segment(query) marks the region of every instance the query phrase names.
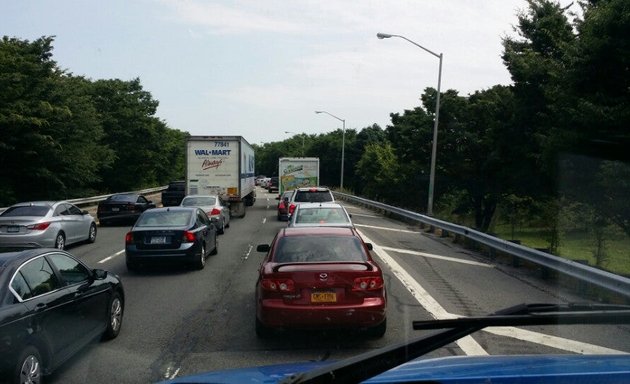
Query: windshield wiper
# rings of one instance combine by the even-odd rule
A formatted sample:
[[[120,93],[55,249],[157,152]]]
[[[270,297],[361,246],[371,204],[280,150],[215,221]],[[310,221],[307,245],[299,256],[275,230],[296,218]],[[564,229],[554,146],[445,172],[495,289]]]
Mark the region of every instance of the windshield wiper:
[[[444,329],[409,341],[398,343],[343,360],[306,372],[293,375],[278,382],[283,384],[304,383],[355,383],[363,381],[451,343],[486,327],[493,326],[552,325],[563,324],[630,324],[630,305],[582,304],[521,304],[495,312],[487,316],[424,321],[413,321],[413,329]]]

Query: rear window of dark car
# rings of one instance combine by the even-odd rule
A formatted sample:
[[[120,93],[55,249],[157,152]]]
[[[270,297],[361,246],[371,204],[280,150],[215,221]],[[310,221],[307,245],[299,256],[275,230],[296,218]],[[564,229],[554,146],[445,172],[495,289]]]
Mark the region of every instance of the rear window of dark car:
[[[359,239],[355,237],[345,236],[292,236],[290,237],[284,237],[279,240],[273,261],[280,263],[293,262],[318,262],[351,261],[366,261],[364,250]]]
[[[115,196],[111,196],[106,200],[111,201],[115,201],[130,202],[134,202],[137,200],[137,196],[135,195],[113,195]]]
[[[6,217],[29,216],[42,217],[46,215],[49,211],[49,207],[43,206],[20,206],[18,207],[10,207],[1,214],[0,216]]]
[[[193,211],[189,210],[167,211],[156,211],[150,210],[144,212],[136,222],[135,227],[180,227],[189,225]]]
[[[297,202],[329,202],[333,201],[332,194],[328,191],[297,191],[294,201]]]

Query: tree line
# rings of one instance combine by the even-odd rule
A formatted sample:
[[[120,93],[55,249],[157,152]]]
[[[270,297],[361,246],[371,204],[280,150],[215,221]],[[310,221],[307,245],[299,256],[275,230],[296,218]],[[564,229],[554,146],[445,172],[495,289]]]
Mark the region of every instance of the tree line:
[[[135,190],[164,184],[183,175],[185,132],[170,128],[166,123],[155,116],[158,103],[142,86],[138,78],[127,81],[117,79],[93,80],[62,70],[52,58],[54,37],[47,36],[31,41],[4,36],[0,42],[0,162],[0,206],[7,206],[16,202],[41,199],[70,199],[101,194]]]

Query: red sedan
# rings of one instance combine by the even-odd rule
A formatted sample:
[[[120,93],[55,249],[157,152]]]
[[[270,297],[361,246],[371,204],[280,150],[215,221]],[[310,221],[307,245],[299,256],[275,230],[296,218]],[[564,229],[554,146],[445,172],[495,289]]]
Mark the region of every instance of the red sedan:
[[[268,336],[274,328],[312,329],[328,329],[332,328],[361,329],[374,336],[382,337],[386,330],[386,292],[381,268],[370,256],[371,244],[364,242],[354,228],[328,227],[309,227],[305,228],[285,228],[280,230],[271,244],[258,245],[257,252],[268,252],[260,267],[256,290],[256,334],[261,337]]]

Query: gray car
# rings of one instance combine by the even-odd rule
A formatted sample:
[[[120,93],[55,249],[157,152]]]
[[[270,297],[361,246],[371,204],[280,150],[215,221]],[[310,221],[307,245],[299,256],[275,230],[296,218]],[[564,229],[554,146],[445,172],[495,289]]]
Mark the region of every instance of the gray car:
[[[179,206],[186,207],[198,207],[202,209],[216,226],[219,234],[223,234],[226,228],[230,226],[230,208],[226,205],[224,203],[221,198],[215,195],[186,195]]]
[[[296,208],[288,224],[289,227],[331,226],[338,227],[353,227],[351,216],[341,204],[337,203],[300,203]]]
[[[94,217],[86,211],[66,201],[34,201],[15,204],[0,214],[0,246],[7,247],[52,247],[60,249],[65,249],[67,245],[82,242],[94,242],[97,234],[97,229]]]

